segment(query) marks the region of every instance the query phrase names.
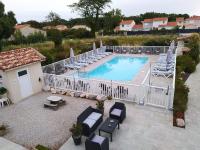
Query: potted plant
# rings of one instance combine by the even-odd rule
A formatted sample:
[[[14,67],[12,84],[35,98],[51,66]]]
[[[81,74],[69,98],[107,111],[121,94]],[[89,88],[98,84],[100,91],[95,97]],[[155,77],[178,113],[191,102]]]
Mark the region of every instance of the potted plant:
[[[74,141],[75,145],[80,145],[81,144],[82,130],[82,125],[78,123],[74,124],[73,125],[70,129],[71,134],[72,132],[72,137]]]
[[[8,126],[3,124],[1,125],[0,126],[0,136],[4,136],[7,132],[8,128]]]
[[[104,101],[97,101],[96,105],[97,109],[101,111],[103,115],[104,113]]]
[[[0,97],[7,97],[7,89],[3,87],[0,87]]]
[[[112,100],[112,96],[110,95],[111,96],[107,96],[108,101],[109,100]]]

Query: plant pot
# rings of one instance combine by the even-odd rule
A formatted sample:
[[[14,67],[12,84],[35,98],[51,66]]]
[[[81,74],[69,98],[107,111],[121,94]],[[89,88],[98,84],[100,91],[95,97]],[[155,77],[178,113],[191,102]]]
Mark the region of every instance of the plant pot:
[[[0,130],[0,137],[6,135],[7,131],[5,130]]]
[[[76,145],[80,145],[81,144],[81,140],[82,136],[81,135],[79,136],[74,136],[72,135],[73,140],[75,144]]]

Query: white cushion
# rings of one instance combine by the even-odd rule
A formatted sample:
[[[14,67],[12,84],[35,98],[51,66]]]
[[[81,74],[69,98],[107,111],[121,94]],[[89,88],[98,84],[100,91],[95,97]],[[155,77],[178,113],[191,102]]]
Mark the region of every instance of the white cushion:
[[[92,140],[93,142],[97,143],[102,144],[105,138],[97,135],[95,135]]]
[[[114,108],[116,109],[112,109],[114,110],[111,112],[112,115],[119,116],[121,115],[122,110],[118,109]]]
[[[85,119],[83,123],[87,124],[91,129],[92,127],[96,122],[97,121],[92,119],[86,118],[88,119]]]
[[[94,112],[92,112],[87,118],[95,120],[95,121],[99,119],[102,115],[102,114]]]

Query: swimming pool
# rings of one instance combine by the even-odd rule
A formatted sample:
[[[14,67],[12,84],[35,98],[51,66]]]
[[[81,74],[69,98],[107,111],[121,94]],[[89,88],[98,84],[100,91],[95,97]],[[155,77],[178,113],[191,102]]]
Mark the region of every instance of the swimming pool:
[[[94,69],[88,72],[80,72],[75,74],[74,73],[75,77],[88,78],[102,79],[120,81],[129,81],[133,80],[133,79],[141,69],[148,60],[148,58],[146,57],[138,57],[120,56],[115,56],[110,60]]]

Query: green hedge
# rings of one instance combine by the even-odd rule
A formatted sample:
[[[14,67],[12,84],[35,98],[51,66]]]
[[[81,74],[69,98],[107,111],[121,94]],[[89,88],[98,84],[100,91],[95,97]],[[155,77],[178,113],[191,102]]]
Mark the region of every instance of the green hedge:
[[[187,73],[191,73],[195,72],[196,68],[197,63],[198,65],[199,59],[199,46],[200,38],[198,34],[194,34],[189,38],[184,41],[188,44],[186,44],[191,50],[190,52],[181,56],[177,57],[176,76],[176,82],[174,100],[174,111],[177,112],[184,112],[187,110],[188,98],[189,88],[185,85],[185,81],[183,81],[183,78],[184,72]]]

